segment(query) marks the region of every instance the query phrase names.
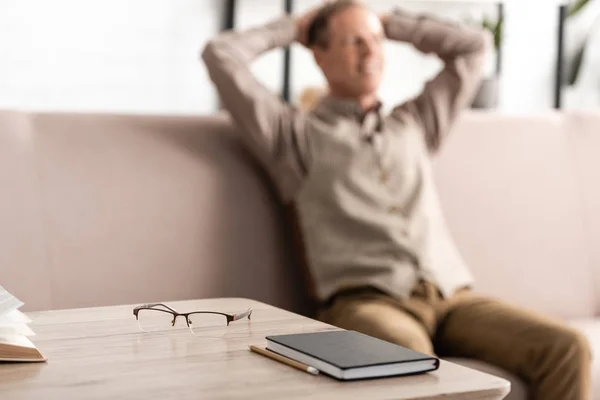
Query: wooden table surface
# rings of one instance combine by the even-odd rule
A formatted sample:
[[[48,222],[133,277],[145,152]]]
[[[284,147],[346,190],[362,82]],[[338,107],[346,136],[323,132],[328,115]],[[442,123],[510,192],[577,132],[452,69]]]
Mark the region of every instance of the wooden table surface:
[[[31,327],[38,334],[31,338],[49,362],[40,364],[0,364],[0,397],[4,400],[51,399],[220,399],[241,398],[264,399],[295,399],[299,398],[324,399],[463,399],[501,399],[509,392],[509,384],[506,380],[443,361],[438,371],[417,376],[341,382],[322,374],[314,376],[251,352],[248,345],[266,346],[266,335],[332,330],[337,328],[256,301],[238,298],[225,298],[166,303],[180,312],[199,310],[212,310],[235,313],[253,307],[252,319],[232,322],[224,336],[219,338],[197,337],[186,328],[172,330],[165,334],[150,334],[139,331],[132,309],[134,305],[28,313],[33,320]],[[177,325],[186,326],[181,318]]]

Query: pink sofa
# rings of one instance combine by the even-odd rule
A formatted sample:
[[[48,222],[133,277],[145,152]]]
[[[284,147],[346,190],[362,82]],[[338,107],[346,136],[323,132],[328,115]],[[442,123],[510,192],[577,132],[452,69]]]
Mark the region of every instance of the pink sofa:
[[[25,310],[37,310],[222,296],[249,297],[304,314],[310,313],[303,280],[283,217],[284,213],[265,174],[244,148],[225,114],[199,117],[112,115],[53,114],[4,111],[0,113],[0,184],[4,191],[0,201],[0,283],[26,302]],[[440,193],[451,231],[478,281],[478,290],[568,321],[586,333],[595,352],[600,351],[599,297],[595,291],[600,282],[600,137],[600,114],[549,113],[532,116],[505,116],[493,113],[469,113],[460,118],[435,164]],[[525,387],[516,377],[509,377],[513,383],[510,399],[524,399]],[[506,377],[503,371],[463,358],[456,361]],[[600,363],[594,359],[594,397],[600,400]]]

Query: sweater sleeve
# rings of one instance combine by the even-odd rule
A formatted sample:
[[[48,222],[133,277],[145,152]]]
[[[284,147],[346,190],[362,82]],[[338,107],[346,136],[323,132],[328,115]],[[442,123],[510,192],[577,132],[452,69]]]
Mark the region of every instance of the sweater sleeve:
[[[258,81],[250,69],[250,64],[261,55],[271,50],[293,44],[296,36],[296,24],[291,18],[286,16],[262,26],[240,31],[226,31],[208,42],[202,52],[202,58],[224,106],[232,117],[237,127],[243,134],[243,138],[267,168],[277,184],[284,199],[289,200],[297,189],[306,172],[306,159],[307,147],[305,131],[305,118],[302,111],[288,104]]]
[[[471,28],[451,22],[424,15],[412,15],[398,10],[389,16],[385,25],[386,36],[390,39],[409,43],[424,54],[436,54],[444,64],[442,70],[432,79],[426,83],[422,92],[415,98],[395,107],[391,115],[400,119],[409,116],[415,119],[424,132],[425,140],[430,151],[436,151],[459,113],[470,105],[481,82],[484,57],[491,45],[491,36],[487,31]]]

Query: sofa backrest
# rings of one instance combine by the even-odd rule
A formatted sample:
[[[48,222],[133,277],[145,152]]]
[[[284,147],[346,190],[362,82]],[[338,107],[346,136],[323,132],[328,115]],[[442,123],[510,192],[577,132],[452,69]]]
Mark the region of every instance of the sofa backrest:
[[[49,309],[175,300],[217,296],[248,297],[301,311],[305,303],[300,290],[294,291],[288,284],[302,279],[287,250],[287,239],[275,193],[260,169],[234,136],[232,126],[224,115],[205,117],[156,117],[140,116],[8,113],[0,115],[0,178],[14,187],[4,198],[0,220],[7,221],[0,228],[1,248],[0,283],[26,303],[25,309]]]
[[[592,154],[593,140],[599,150],[600,130],[589,131],[600,125],[600,114],[584,120],[576,114],[550,113],[536,116],[508,116],[500,114],[470,114],[461,119],[454,128],[435,164],[437,182],[448,223],[461,251],[476,276],[478,290],[533,309],[561,317],[591,316],[596,312],[595,284],[598,280],[594,273],[600,269],[600,264],[592,261],[593,243],[599,244],[598,235],[589,229],[599,229],[600,205],[597,186],[600,181],[600,160]],[[590,226],[586,226],[589,219],[596,219]]]
[[[47,267],[46,238],[42,223],[43,215],[43,200],[40,196],[38,173],[36,163],[35,136],[30,124],[31,120],[26,113],[0,111],[0,285],[20,296],[27,302],[27,306],[36,309],[51,306],[50,286],[51,278]]]
[[[580,192],[583,216],[582,224],[586,234],[586,247],[589,251],[589,260],[593,275],[593,288],[597,293],[600,289],[600,156],[600,112],[595,113],[587,112],[579,112],[570,116],[569,129],[567,133],[573,141],[572,152],[577,170],[578,185]],[[600,295],[596,302],[596,314],[600,313]]]
[[[301,270],[291,249],[289,231],[283,221],[284,212],[265,174],[242,145],[226,115],[194,117],[1,112],[0,117],[0,183],[5,190],[0,203],[0,283],[25,301],[27,310],[66,308],[222,296],[249,297],[302,313],[310,312]],[[553,114],[536,116],[504,116],[493,113],[466,113],[454,128],[434,164],[440,195],[450,228],[463,255],[477,276],[477,290],[557,316],[585,316],[596,312],[595,284],[600,281],[600,193],[598,188],[600,165],[592,146],[600,149],[599,115]]]

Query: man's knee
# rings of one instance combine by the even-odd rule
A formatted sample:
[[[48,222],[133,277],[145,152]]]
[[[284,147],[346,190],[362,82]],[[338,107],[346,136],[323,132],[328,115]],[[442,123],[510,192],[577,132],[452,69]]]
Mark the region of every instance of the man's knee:
[[[555,334],[555,345],[557,348],[557,353],[562,354],[570,360],[571,362],[576,364],[589,363],[591,359],[591,348],[588,340],[584,334],[577,330],[569,327],[565,327],[558,330]]]
[[[588,340],[583,333],[573,328],[565,326],[561,326],[549,331],[548,336],[545,341],[546,345],[543,350],[548,358],[552,359],[552,364],[559,365],[563,365],[568,369],[580,369],[585,371],[588,367],[592,356],[591,352],[591,348]]]

